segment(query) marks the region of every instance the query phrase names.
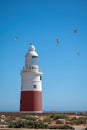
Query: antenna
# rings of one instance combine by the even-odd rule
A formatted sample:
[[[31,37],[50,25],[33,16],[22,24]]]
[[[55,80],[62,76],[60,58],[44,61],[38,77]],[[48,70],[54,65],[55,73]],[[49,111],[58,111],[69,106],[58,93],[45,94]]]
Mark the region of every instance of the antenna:
[[[33,45],[31,42],[30,45]]]
[[[32,41],[26,41],[30,43],[30,45],[34,45],[30,42]]]

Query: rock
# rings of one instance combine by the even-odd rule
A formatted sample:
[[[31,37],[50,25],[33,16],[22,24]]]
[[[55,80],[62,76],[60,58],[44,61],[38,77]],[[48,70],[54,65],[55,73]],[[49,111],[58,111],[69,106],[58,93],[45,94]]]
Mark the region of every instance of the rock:
[[[7,117],[5,115],[1,115],[1,119],[5,119]]]
[[[20,121],[28,121],[25,119],[20,119]]]
[[[79,116],[75,116],[76,120],[77,119],[81,118]]]
[[[19,119],[19,117],[16,117],[15,120],[18,121]]]
[[[9,126],[7,125],[1,125],[0,123],[0,128],[7,128]]]
[[[34,117],[38,119],[39,119],[39,118],[36,114]]]
[[[42,121],[43,121],[43,118],[38,119]]]
[[[66,120],[64,119],[57,119],[56,122],[56,124],[65,124],[66,122]]]
[[[0,119],[2,120],[0,122],[3,123],[4,123],[4,119]]]
[[[66,121],[66,124],[72,124],[72,122],[70,121]]]

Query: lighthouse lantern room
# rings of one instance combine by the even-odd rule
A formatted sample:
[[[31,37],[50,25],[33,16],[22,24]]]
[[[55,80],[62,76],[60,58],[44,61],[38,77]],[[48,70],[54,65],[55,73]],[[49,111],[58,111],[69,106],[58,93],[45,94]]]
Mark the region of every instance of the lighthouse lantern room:
[[[38,61],[38,55],[36,51],[35,52],[35,47],[32,45],[30,45],[29,49],[25,57],[25,65],[22,70],[21,73],[21,90],[20,105],[20,112],[38,113],[41,113],[42,111],[42,75],[43,73],[39,70]]]

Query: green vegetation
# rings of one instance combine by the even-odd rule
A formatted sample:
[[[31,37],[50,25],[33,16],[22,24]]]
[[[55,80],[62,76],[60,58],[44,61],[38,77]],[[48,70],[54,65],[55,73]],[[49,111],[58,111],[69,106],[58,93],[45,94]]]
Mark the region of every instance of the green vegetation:
[[[11,123],[7,126],[10,128],[34,128],[38,129],[39,128],[44,128],[42,129],[46,128],[44,129],[48,128],[48,125],[45,124],[41,122],[27,121],[29,120],[25,121],[20,121],[20,120],[17,122],[9,122]]]
[[[86,118],[82,117],[78,118],[80,119],[76,119],[72,120],[72,124],[80,125],[81,124],[85,124],[86,122]]]
[[[43,122],[45,122],[51,123],[51,118],[49,117],[45,118],[44,117]]]
[[[50,118],[54,119],[52,120],[61,119],[68,119],[68,116],[64,115],[66,114],[56,113],[52,113],[50,116]]]
[[[37,122],[26,120],[28,121],[20,121],[20,120],[17,122],[9,122],[11,123],[7,126],[10,128],[31,128],[40,129],[38,128],[45,129],[74,129],[74,128],[68,125],[60,126],[48,126],[48,125],[41,122]]]
[[[65,126],[49,126],[49,129],[73,129],[74,130],[74,128],[68,125],[63,125]]]
[[[21,118],[28,120],[33,121],[37,120],[35,119],[37,118],[31,115],[26,115],[23,117]]]

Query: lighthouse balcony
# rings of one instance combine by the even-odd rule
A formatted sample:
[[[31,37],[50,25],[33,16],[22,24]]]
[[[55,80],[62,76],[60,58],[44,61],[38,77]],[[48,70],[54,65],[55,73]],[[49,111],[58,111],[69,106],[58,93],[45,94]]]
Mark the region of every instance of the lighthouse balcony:
[[[41,72],[38,67],[30,66],[32,67],[28,66],[24,66],[22,71],[20,72]]]

